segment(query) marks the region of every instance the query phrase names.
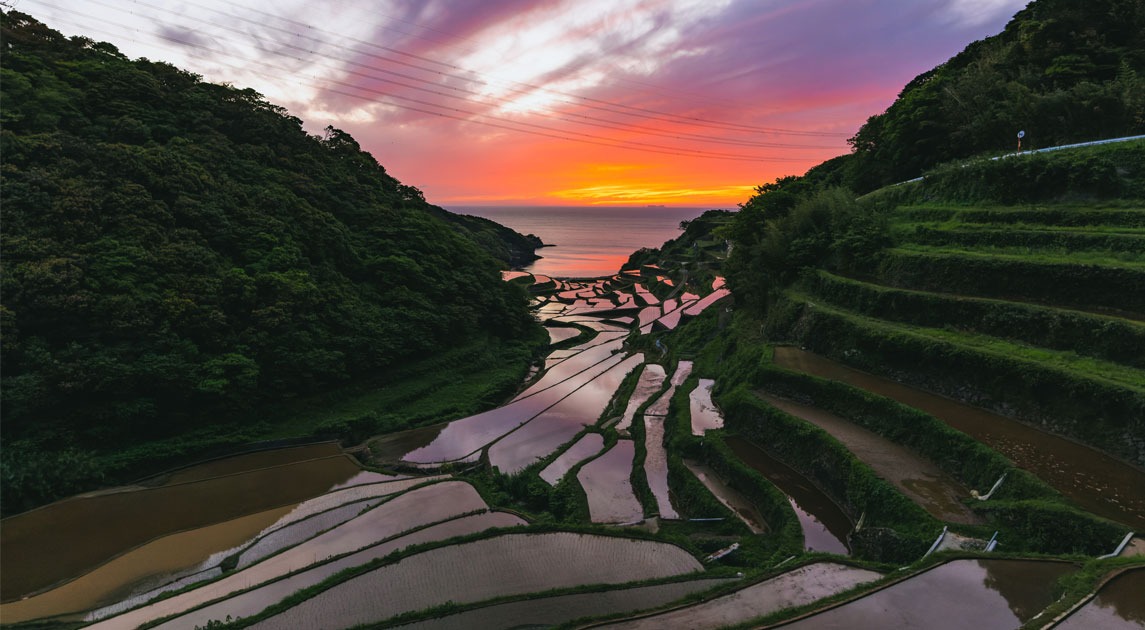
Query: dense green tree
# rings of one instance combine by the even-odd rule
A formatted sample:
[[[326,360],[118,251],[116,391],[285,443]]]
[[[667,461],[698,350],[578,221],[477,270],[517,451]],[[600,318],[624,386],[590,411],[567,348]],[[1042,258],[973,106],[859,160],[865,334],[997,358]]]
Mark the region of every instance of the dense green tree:
[[[2,156],[2,389],[5,480],[32,488],[47,465],[27,455],[40,448],[63,448],[45,461],[76,461],[93,444],[179,434],[209,419],[236,418],[263,404],[384,373],[473,336],[520,337],[532,324],[521,288],[500,281],[500,270],[512,256],[528,256],[537,242],[483,220],[454,216],[427,203],[418,189],[397,182],[349,134],[330,126],[320,138],[304,133],[300,121],[251,90],[206,83],[165,63],[128,60],[109,45],[63,36],[22,13],[3,13],[0,152]]]

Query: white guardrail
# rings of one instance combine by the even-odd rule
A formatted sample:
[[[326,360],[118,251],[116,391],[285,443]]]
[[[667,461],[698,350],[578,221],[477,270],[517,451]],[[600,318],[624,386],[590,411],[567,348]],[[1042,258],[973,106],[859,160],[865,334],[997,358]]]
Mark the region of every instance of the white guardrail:
[[[1048,152],[1067,149],[1123,142],[1139,140],[1145,140],[1145,135],[1138,135],[1134,136],[1084,142],[1032,150],[1020,151],[990,158],[992,160],[997,160],[1017,156]],[[925,176],[915,178],[891,185],[896,186],[923,181]]]

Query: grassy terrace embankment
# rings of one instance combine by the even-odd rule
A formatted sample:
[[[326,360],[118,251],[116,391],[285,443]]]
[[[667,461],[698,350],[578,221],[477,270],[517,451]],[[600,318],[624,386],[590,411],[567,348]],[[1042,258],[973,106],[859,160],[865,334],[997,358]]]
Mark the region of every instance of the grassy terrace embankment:
[[[866,260],[843,269],[827,261],[778,293],[768,313],[768,331],[774,339],[795,341],[834,359],[1012,416],[1094,446],[1139,466],[1145,464],[1145,281],[1145,210],[1139,202],[1117,197],[1140,188],[1142,165],[1135,161],[1145,144],[1140,141],[1113,148],[1096,148],[972,163],[964,169],[940,168],[922,182],[876,191],[858,203],[882,223],[883,246]],[[999,205],[998,199],[1045,199],[1038,194],[1015,198],[990,186],[1015,169],[1037,179],[1084,159],[1103,165],[1089,170],[1107,172],[1106,162],[1116,161],[1112,201],[1079,202],[1076,196],[1065,201]]]

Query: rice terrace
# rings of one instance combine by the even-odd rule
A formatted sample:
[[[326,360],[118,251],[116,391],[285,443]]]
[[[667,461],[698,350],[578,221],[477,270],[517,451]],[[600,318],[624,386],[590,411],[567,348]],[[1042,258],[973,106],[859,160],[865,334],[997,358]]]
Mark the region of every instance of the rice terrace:
[[[121,629],[470,628],[1145,628],[1145,5],[1137,0],[921,0],[917,3],[775,2],[381,2],[370,8],[281,3],[1,1],[0,222],[2,369],[0,443],[0,627],[21,630]]]

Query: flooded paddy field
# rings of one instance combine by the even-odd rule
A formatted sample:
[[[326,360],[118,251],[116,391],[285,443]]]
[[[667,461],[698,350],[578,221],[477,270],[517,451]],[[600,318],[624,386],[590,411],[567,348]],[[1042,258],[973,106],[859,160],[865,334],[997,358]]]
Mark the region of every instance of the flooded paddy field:
[[[700,579],[652,586],[616,589],[595,593],[583,593],[526,600],[493,605],[466,612],[399,626],[400,630],[470,630],[476,628],[509,628],[546,627],[584,617],[599,616],[656,608],[696,592],[701,592],[734,581],[734,579]]]
[[[664,367],[658,364],[646,364],[641,373],[635,389],[630,396],[624,415],[615,428],[619,431],[627,431],[634,419],[637,409],[645,403],[662,388],[666,377]]]
[[[540,459],[545,458],[585,428],[596,423],[627,374],[643,363],[643,355],[637,354],[619,362],[554,405],[539,414],[491,446],[488,451],[490,464],[506,474],[516,473]]]
[[[1090,512],[1145,531],[1145,472],[1090,447],[1040,430],[1013,419],[863,372],[794,347],[775,347],[775,363],[781,367],[843,382],[892,399],[928,413],[999,452],[1020,467],[1031,472]]]
[[[406,462],[428,464],[459,460],[470,455],[551,407],[622,360],[622,356],[615,356],[613,352],[620,349],[620,341],[616,341],[588,349],[560,363],[522,396],[505,406],[448,423],[434,434],[428,443],[408,451],[396,458]],[[410,443],[401,433],[371,443],[371,449],[378,448],[378,452],[393,452],[387,445]],[[416,428],[419,436],[430,437],[429,432]],[[546,383],[551,374],[553,379],[561,378],[560,382]]]
[[[668,481],[668,456],[664,445],[665,431],[664,424],[665,418],[661,416],[647,416],[643,418],[645,433],[645,455],[643,467],[648,485],[656,501],[659,517],[666,519],[676,519],[681,518],[672,505]]]
[[[228,598],[214,604],[192,611],[156,626],[157,630],[178,630],[197,626],[204,627],[212,620],[245,617],[256,614],[298,591],[315,585],[343,570],[382,558],[394,551],[415,545],[483,531],[487,529],[520,526],[526,524],[520,517],[500,512],[489,512],[448,520],[383,542],[332,562],[318,565],[306,570]]]
[[[715,381],[711,379],[699,379],[697,387],[689,394],[691,425],[692,434],[696,436],[702,436],[707,430],[723,428],[723,419],[722,415],[711,398],[711,394]]]
[[[687,574],[702,570],[699,562],[684,550],[665,543],[561,532],[544,534],[506,534],[487,539],[425,551],[344,582],[252,627],[261,630],[284,628],[340,628],[381,621],[402,613],[424,609],[450,601],[462,603],[586,584],[614,584]]]
[[[0,581],[4,602],[22,597],[85,573],[123,553],[163,536],[202,527],[275,508],[288,506],[323,493],[334,486],[352,478],[362,470],[350,457],[338,454],[155,487],[75,497],[5,519],[0,525],[4,532],[0,554],[5,559]],[[241,462],[207,462],[212,470],[232,466],[242,469]],[[253,458],[262,463],[268,454],[258,453],[233,459]],[[193,468],[181,472],[186,477],[199,476]],[[294,455],[305,455],[307,451],[294,451]]]
[[[917,628],[961,630],[968,628],[1017,628],[1054,602],[1054,585],[1060,577],[1076,571],[1077,567],[1069,563],[1025,560],[991,560],[953,560],[837,607],[781,626],[785,628]]]
[[[1132,570],[1128,570],[1105,583],[1091,600],[1053,628],[1064,630],[1087,630],[1099,628],[1105,630],[1138,630],[1145,627],[1145,567]]]
[[[741,623],[788,608],[804,605],[882,578],[880,573],[839,564],[820,562],[801,567],[712,600],[659,614],[609,624],[602,627],[618,630],[660,630],[666,628],[714,628]],[[844,629],[860,626],[839,626]]]
[[[621,439],[607,452],[584,465],[578,473],[577,477],[587,497],[592,522],[620,524],[638,521],[643,518],[643,509],[633,490],[630,479],[635,451],[632,440]]]
[[[845,419],[813,406],[793,402],[764,393],[757,393],[760,397],[775,407],[818,426],[843,443],[849,451],[932,515],[941,520],[950,522],[974,524],[984,522],[961,501],[970,496],[970,491],[933,463],[909,449]]]
[[[756,507],[743,495],[729,486],[710,468],[700,463],[688,460],[683,460],[685,465],[723,505],[733,512],[749,529],[753,534],[761,534],[766,532],[768,528],[765,520]]]
[[[667,416],[669,411],[670,402],[677,388],[682,385],[691,373],[693,362],[682,360],[678,362],[676,369],[671,378],[669,389],[662,394],[654,403],[645,410],[644,415],[650,415]]]
[[[110,619],[92,627],[133,627],[142,623],[181,612],[226,596],[232,592],[267,582],[305,568],[320,559],[356,551],[407,531],[464,514],[487,509],[487,505],[469,484],[455,481],[445,481],[409,491],[337,527],[253,565],[230,574],[220,580]]]
[[[604,443],[603,435],[597,433],[587,433],[555,459],[539,473],[541,478],[555,487],[563,477],[574,467],[582,461],[597,454],[603,449]]]
[[[803,533],[805,550],[847,555],[850,551],[845,541],[854,525],[842,509],[805,477],[768,454],[747,440],[733,436],[726,436],[725,441],[738,458],[759,472],[786,495],[798,518]]]
[[[142,585],[139,590],[149,590],[148,584],[171,582],[165,577],[188,567],[194,567],[210,555],[230,549],[247,541],[262,529],[290,511],[290,505],[159,538],[116,557],[91,571],[48,591],[20,600],[0,605],[0,618],[5,623],[16,623],[45,617],[78,613],[111,603],[130,595],[133,586]]]

